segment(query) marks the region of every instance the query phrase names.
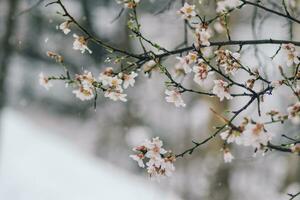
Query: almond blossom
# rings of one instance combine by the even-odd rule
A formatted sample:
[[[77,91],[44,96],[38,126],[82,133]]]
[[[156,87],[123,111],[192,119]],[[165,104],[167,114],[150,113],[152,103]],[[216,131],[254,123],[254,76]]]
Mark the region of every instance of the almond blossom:
[[[288,118],[292,120],[291,121],[295,124],[299,124],[300,122],[300,102],[298,102],[293,105],[288,107],[287,112],[288,110]]]
[[[85,71],[84,72],[82,75],[76,75],[76,80],[78,81],[79,87],[77,90],[73,90],[73,92],[76,96],[78,98],[83,101],[88,100],[90,100],[94,98],[95,94],[95,88],[93,85],[93,84],[96,80],[92,74],[91,72]]]
[[[210,44],[209,40],[211,37],[211,35],[207,27],[203,27],[201,24],[200,26],[196,28],[195,33],[195,40],[194,45],[196,49],[200,49],[201,46],[210,46]]]
[[[175,160],[175,156],[173,155],[171,151],[167,151],[161,146],[163,146],[163,142],[157,137],[156,137],[151,140],[145,140],[145,142],[140,146],[133,148],[133,152],[134,151],[138,153],[135,155],[130,155],[130,156],[133,160],[137,161],[139,166],[142,168],[147,167],[146,169],[151,178],[156,178],[158,179],[167,176],[171,176],[175,170],[174,164]]]
[[[108,85],[111,80],[111,78],[113,75],[113,68],[109,67],[108,67],[103,71],[105,72],[100,73],[100,74],[98,78],[99,80],[102,84],[104,86]]]
[[[224,98],[229,99],[227,100],[234,98],[230,95],[229,90],[229,84],[226,82],[222,80],[214,80],[215,85],[214,86],[212,92],[213,94],[217,95],[220,99],[220,101],[223,101]]]
[[[79,89],[71,91],[75,94],[75,96],[78,98],[82,101],[90,100],[94,98],[94,90],[91,88],[86,88],[82,86],[79,86]]]
[[[191,5],[186,2],[185,2],[183,7],[177,12],[182,15],[182,18],[188,20],[195,16],[196,16],[195,7],[195,5]]]
[[[127,102],[127,98],[126,100],[127,94],[125,94],[118,90],[107,89],[104,94],[105,97],[109,98],[114,101],[118,101],[118,100],[123,102]]]
[[[198,57],[198,53],[196,52],[189,52],[188,55],[187,55],[183,57],[175,57],[180,61],[176,64],[175,68],[178,70],[179,69],[183,69],[185,73],[186,74],[190,73],[192,70],[190,65],[196,62]]]
[[[54,85],[50,82],[49,77],[45,76],[44,75],[42,71],[39,75],[39,84],[42,86],[47,90],[48,90]]]
[[[193,72],[195,73],[193,81],[194,80],[197,84],[202,85],[204,80],[208,77],[209,73],[211,74],[214,73],[209,71],[209,66],[205,63],[203,59],[198,59],[197,64],[193,66]]]
[[[229,149],[230,148],[224,148],[226,149],[222,149],[223,153],[224,162],[227,163],[233,162],[231,161],[235,158],[234,157],[231,153]]]
[[[217,50],[215,53],[217,57],[216,56],[216,60],[219,66],[223,68],[224,68],[226,74],[229,74],[234,75],[237,70],[239,69],[240,65],[237,61],[239,60],[240,56],[240,54],[236,52],[234,53],[228,50],[226,50],[220,49],[222,50]]]
[[[181,107],[179,106],[185,107],[186,105],[183,100],[180,92],[176,90],[165,90],[165,94],[167,95],[165,98],[167,102],[172,103],[174,103],[176,107]]]
[[[86,41],[85,37],[76,35],[77,34],[73,34],[73,36],[75,39],[73,43],[73,49],[76,50],[80,50],[82,54],[83,53],[87,50],[91,55],[92,51],[88,48],[87,43],[87,39]]]
[[[124,89],[126,89],[130,86],[133,87],[135,83],[135,79],[138,75],[137,73],[133,72],[129,73],[131,74],[123,74],[119,75],[123,78],[123,85]]]
[[[58,28],[63,31],[63,33],[67,35],[71,30],[69,27],[71,22],[73,21],[68,20],[64,22],[59,25]]]
[[[122,92],[123,90],[121,85],[123,81],[122,79],[118,78],[118,76],[112,76],[114,77],[110,77],[108,83],[108,84],[110,87],[110,88],[121,91]]]
[[[241,136],[241,132],[237,131],[238,130],[234,130],[230,129],[232,130],[227,130],[221,133],[220,132],[220,137],[229,144],[229,143],[233,143],[234,142],[239,145],[243,143],[242,137]]]
[[[282,47],[285,51],[285,52],[287,55],[287,59],[286,63],[289,67],[295,64],[298,65],[300,62],[299,58],[300,54],[299,53],[296,49],[294,44],[288,43],[290,44],[283,44]]]
[[[255,148],[259,149],[263,146],[266,146],[268,143],[272,138],[272,134],[266,131],[263,124],[257,123],[255,124],[249,124],[244,131],[242,135],[243,137],[243,144],[246,146],[252,146]]]

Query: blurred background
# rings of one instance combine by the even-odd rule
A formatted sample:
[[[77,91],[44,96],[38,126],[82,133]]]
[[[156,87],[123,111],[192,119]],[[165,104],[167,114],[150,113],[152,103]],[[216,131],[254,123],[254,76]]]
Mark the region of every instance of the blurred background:
[[[113,102],[103,97],[98,98],[96,112],[93,107],[93,102],[83,102],[75,98],[70,88],[65,88],[63,82],[55,82],[54,87],[47,91],[38,84],[38,75],[42,70],[45,74],[58,75],[64,71],[59,65],[47,57],[46,52],[53,51],[62,55],[71,73],[79,73],[86,69],[96,74],[111,64],[104,62],[109,55],[100,47],[89,43],[89,47],[93,50],[93,55],[83,54],[72,49],[73,34],[65,35],[55,27],[65,20],[55,12],[60,10],[56,5],[45,8],[46,0],[0,0],[0,102],[1,118],[0,141],[0,200],[35,200],[130,199],[213,200],[288,199],[287,193],[295,193],[300,191],[300,161],[298,156],[275,152],[268,153],[264,156],[258,155],[254,158],[252,149],[243,147],[231,147],[236,158],[231,164],[224,164],[221,151],[222,143],[218,138],[208,143],[190,155],[176,160],[176,172],[173,176],[158,183],[149,180],[144,170],[140,169],[128,156],[132,153],[131,149],[145,139],[158,136],[164,141],[165,148],[180,153],[192,145],[192,140],[198,141],[207,137],[220,122],[209,112],[209,106],[222,113],[229,109],[241,108],[246,99],[234,99],[230,104],[210,98],[185,93],[183,97],[188,106],[184,109],[179,109],[164,101],[165,79],[160,73],[154,73],[150,79],[140,73],[135,87],[128,90],[128,103]],[[70,12],[82,25],[102,40],[120,48],[135,52],[141,52],[137,42],[128,36],[127,21],[127,11],[123,12],[122,17],[112,22],[120,12],[122,7],[113,0],[63,0]],[[143,34],[167,49],[173,49],[181,43],[184,35],[183,22],[175,12],[181,7],[181,1],[153,0],[141,0],[141,6],[138,10]],[[253,39],[257,38],[290,39],[299,40],[299,27],[284,20],[252,8],[248,7],[240,11],[234,12],[230,17],[231,39]],[[263,45],[254,50],[248,47],[243,49],[242,61],[252,67],[257,68],[272,80],[280,78],[276,65],[284,62],[280,53],[274,61],[270,59],[279,46]],[[263,113],[275,108],[285,113],[286,108],[293,100],[289,93],[283,89],[275,92],[273,98],[267,97],[263,105]],[[268,127],[275,135],[275,142],[285,142],[280,136],[283,131],[293,137],[299,135],[299,126],[288,124]],[[200,13],[211,17],[215,15],[215,0],[189,1],[196,4]],[[217,32],[212,26],[213,41],[226,40],[226,34]],[[256,117],[256,107],[252,106],[242,115]],[[200,89],[190,77],[183,81],[187,86]],[[172,57],[164,63],[171,69],[175,65],[176,59]],[[278,9],[277,1],[265,1],[271,8]],[[239,75],[238,81],[245,81],[244,73]],[[204,89],[211,89],[212,83],[208,81]],[[192,45],[193,37],[190,32],[188,44]],[[213,50],[207,48],[208,55]]]

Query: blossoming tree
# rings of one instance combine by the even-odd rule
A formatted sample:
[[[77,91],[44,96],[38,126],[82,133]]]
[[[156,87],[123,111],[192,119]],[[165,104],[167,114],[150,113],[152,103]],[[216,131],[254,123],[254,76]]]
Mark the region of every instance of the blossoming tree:
[[[296,16],[296,4],[294,0],[283,1],[277,5],[279,9],[271,9],[267,3],[263,4],[258,1],[238,0],[220,0],[215,3],[215,15],[210,18],[200,13],[193,1],[184,0],[180,1],[181,5],[177,12],[178,18],[182,19],[185,31],[183,43],[174,49],[168,49],[149,39],[141,31],[141,25],[138,13],[139,7],[143,0],[121,0],[116,2],[123,8],[118,17],[121,17],[126,8],[128,15],[128,28],[141,47],[141,52],[135,53],[111,45],[99,39],[91,33],[74,18],[62,0],[57,0],[47,4],[46,6],[57,6],[63,22],[56,27],[69,37],[74,29],[82,31],[81,36],[74,33],[73,49],[88,54],[96,53],[88,47],[91,42],[107,50],[109,64],[105,70],[101,71],[96,75],[87,70],[80,74],[71,74],[65,64],[62,56],[57,53],[50,51],[46,54],[64,67],[64,71],[60,76],[39,74],[40,84],[48,90],[53,86],[52,81],[64,81],[67,87],[72,87],[74,96],[82,101],[92,101],[96,109],[98,98],[106,97],[111,100],[126,102],[129,97],[126,92],[130,87],[134,87],[137,77],[143,74],[151,78],[151,73],[157,73],[166,77],[165,88],[165,100],[180,109],[184,109],[190,105],[184,101],[184,96],[192,94],[207,96],[223,101],[230,101],[241,98],[246,99],[245,103],[236,110],[232,110],[224,114],[216,112],[214,108],[210,108],[212,113],[222,122],[222,126],[216,127],[215,131],[201,141],[192,141],[191,147],[182,152],[176,153],[176,146],[172,151],[168,151],[163,148],[163,142],[157,137],[147,140],[132,150],[136,153],[129,156],[153,178],[158,178],[172,175],[175,170],[175,160],[192,153],[203,145],[213,140],[221,140],[223,144],[220,148],[224,158],[224,162],[232,162],[235,158],[230,149],[235,145],[252,147],[254,153],[272,153],[272,151],[279,151],[290,154],[300,155],[300,137],[292,138],[285,134],[280,135],[289,141],[281,144],[272,141],[277,133],[269,132],[268,125],[290,123],[297,127],[300,122],[300,55],[297,49],[300,43],[292,38],[288,40],[282,39],[265,39],[233,40],[229,22],[230,13],[252,7],[262,10],[271,15],[275,15],[285,19],[290,23],[300,24],[300,20]],[[243,60],[243,52],[252,47],[257,53],[257,45],[270,44],[278,48],[270,59],[272,60],[282,53],[285,59],[285,65],[273,66],[281,73],[281,78],[277,80],[267,76],[258,68],[245,64]],[[262,114],[261,107],[266,97],[271,96],[279,88],[285,88],[294,101],[282,112],[271,110]],[[269,116],[267,120],[261,119],[255,121],[251,115],[246,117],[241,121],[237,121],[241,114],[253,104],[257,107],[258,116]],[[209,78],[214,83],[211,89],[201,90],[188,87],[182,81],[191,78],[199,88],[203,88]],[[225,34],[227,39],[220,41],[213,41],[213,34]],[[173,58],[177,63],[173,66],[168,66],[165,61]],[[241,81],[236,78],[241,73],[245,73],[247,78]],[[194,38],[190,43],[187,34],[193,34]],[[228,47],[237,47],[234,51]],[[168,4],[177,2],[170,0]],[[206,52],[213,51],[212,55]],[[196,4],[201,7],[201,2]],[[296,198],[291,193],[291,198]]]

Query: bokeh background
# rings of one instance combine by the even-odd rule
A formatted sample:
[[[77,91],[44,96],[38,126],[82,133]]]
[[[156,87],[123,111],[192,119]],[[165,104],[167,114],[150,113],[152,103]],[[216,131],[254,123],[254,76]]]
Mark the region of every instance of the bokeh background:
[[[0,0],[0,7],[0,102],[1,118],[0,141],[0,200],[54,200],[128,199],[213,200],[288,199],[287,193],[295,193],[300,191],[300,161],[298,156],[275,152],[268,153],[264,156],[258,154],[254,159],[252,148],[231,147],[236,158],[231,164],[224,164],[221,151],[222,143],[219,138],[209,142],[190,155],[176,160],[176,172],[173,177],[157,182],[150,181],[145,172],[137,167],[136,163],[129,158],[132,147],[147,138],[158,136],[163,140],[166,149],[171,149],[176,153],[180,153],[192,145],[192,140],[200,140],[206,138],[220,122],[208,111],[211,106],[220,113],[241,107],[246,99],[237,99],[228,103],[209,98],[185,93],[183,97],[187,105],[186,109],[179,109],[164,101],[165,79],[160,73],[154,73],[150,79],[140,73],[135,87],[128,90],[128,103],[113,102],[103,97],[98,98],[96,112],[92,102],[82,102],[74,97],[70,88],[65,88],[63,83],[55,82],[54,87],[47,91],[38,84],[38,74],[42,71],[46,74],[61,74],[63,69],[46,56],[46,51],[54,51],[63,55],[71,73],[79,73],[86,69],[96,74],[111,64],[104,62],[109,55],[101,47],[88,43],[94,54],[82,54],[72,49],[73,34],[65,35],[55,27],[65,20],[55,12],[60,10],[58,6],[44,7],[48,0]],[[128,17],[126,10],[119,19],[112,22],[120,12],[121,6],[113,0],[65,0],[64,2],[72,15],[85,27],[102,40],[120,48],[135,52],[141,52],[138,43],[130,37],[126,25]],[[152,0],[141,0],[139,11],[142,31],[147,37],[169,49],[173,49],[183,41],[183,22],[176,13],[182,1]],[[233,39],[271,38],[276,39],[299,39],[299,26],[247,6],[243,11],[235,11],[230,17],[231,35]],[[283,63],[281,54],[274,60],[269,59],[279,47],[268,45],[261,45],[255,51],[251,48],[243,48],[242,61],[250,66],[257,68],[272,80],[280,78],[276,65]],[[285,89],[276,91],[273,98],[267,97],[263,105],[263,112],[275,108],[285,113],[286,106],[294,100]],[[287,124],[280,126],[271,126],[267,128],[275,133],[275,142],[285,142],[280,136],[283,132],[293,137],[299,135],[299,126]],[[191,2],[196,3],[200,13],[209,16],[215,15],[215,1],[205,0]],[[219,34],[211,27],[214,34],[213,40],[226,40],[226,34]],[[243,115],[256,117],[256,107],[252,106]],[[191,87],[200,89],[188,76],[183,83]],[[171,69],[177,60],[173,57],[164,62]],[[279,1],[263,1],[276,10]],[[245,74],[239,74],[238,81],[245,81]],[[205,85],[205,89],[210,89],[212,85],[210,80]],[[262,22],[252,22],[254,12],[257,20]],[[189,34],[189,44],[192,44],[193,36]]]

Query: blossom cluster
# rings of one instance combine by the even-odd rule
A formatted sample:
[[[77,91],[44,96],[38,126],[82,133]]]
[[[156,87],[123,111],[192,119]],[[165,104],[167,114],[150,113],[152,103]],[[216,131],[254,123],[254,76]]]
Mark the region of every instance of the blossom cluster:
[[[296,49],[294,45],[289,43],[290,44],[283,44],[282,47],[284,50],[287,56],[287,62],[286,60],[287,66],[289,66],[298,65],[300,62],[299,58],[300,54]]]
[[[104,96],[114,101],[120,101],[127,102],[126,96],[128,95],[123,93],[124,89],[126,89],[130,86],[134,86],[135,82],[135,78],[139,75],[133,71],[130,73],[120,73],[116,75],[111,67],[108,67],[99,75],[98,80],[95,78],[91,72],[86,71],[82,74],[75,74],[75,80],[71,81],[76,88],[73,92],[77,98],[83,101],[92,99],[95,97],[98,87],[104,91]],[[48,77],[44,76],[42,72],[40,75],[40,84],[48,90],[49,88],[53,86]],[[66,80],[69,81],[71,80]]]
[[[267,146],[269,141],[271,141],[273,134],[269,132],[265,129],[264,125],[260,123],[248,123],[248,119],[246,123],[245,121],[241,126],[237,127],[231,127],[227,130],[221,133],[220,132],[220,137],[228,144],[232,143],[236,143],[238,145],[250,146],[255,147],[256,151],[262,149]],[[224,161],[227,162],[231,162],[234,157],[233,155],[229,156],[230,152],[230,151],[227,147],[225,152],[224,150]]]
[[[215,50],[216,60],[217,62],[220,67],[224,69],[226,74],[236,75],[235,74],[235,72],[239,69],[240,65],[238,61],[240,57],[240,54],[236,52],[232,53],[232,52],[228,50],[221,49],[216,51]]]
[[[129,156],[138,163],[139,167],[144,168],[146,167],[147,172],[150,176],[152,178],[160,178],[166,176],[171,176],[174,171],[175,171],[174,162],[176,161],[175,157],[172,153],[171,151],[167,151],[161,146],[163,146],[163,142],[157,137],[156,137],[151,140],[145,140],[145,142],[139,146],[138,146],[132,149],[138,154],[132,155]]]

